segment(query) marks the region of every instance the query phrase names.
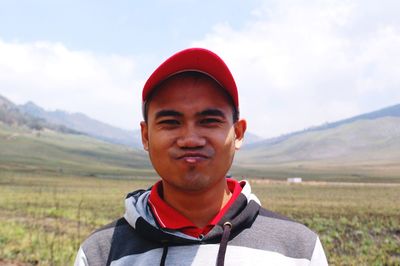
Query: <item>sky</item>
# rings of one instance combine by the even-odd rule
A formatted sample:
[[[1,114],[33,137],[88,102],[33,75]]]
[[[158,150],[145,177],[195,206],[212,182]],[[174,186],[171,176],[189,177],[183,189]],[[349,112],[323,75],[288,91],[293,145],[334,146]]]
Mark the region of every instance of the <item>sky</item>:
[[[241,115],[248,123],[248,130],[262,137],[273,137],[314,126],[335,121],[400,103],[400,5],[400,1],[344,0],[339,1],[329,0],[223,0],[219,1],[175,0],[142,1],[120,0],[110,1],[100,0],[35,0],[0,0],[0,94],[19,105],[30,100],[49,111],[59,109],[71,112],[81,112],[93,118],[124,129],[138,129],[141,119],[141,90],[147,78],[160,63],[177,51],[190,47],[201,47],[209,49],[220,55],[230,68],[238,84]]]

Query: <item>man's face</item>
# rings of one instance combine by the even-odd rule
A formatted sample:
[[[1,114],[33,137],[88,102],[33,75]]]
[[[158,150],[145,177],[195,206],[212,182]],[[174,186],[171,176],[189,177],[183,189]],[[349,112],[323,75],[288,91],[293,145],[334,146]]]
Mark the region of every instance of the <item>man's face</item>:
[[[148,106],[148,121],[141,123],[143,145],[148,152],[154,168],[163,180],[163,184],[184,191],[200,191],[211,188],[219,181],[224,178],[232,163],[235,150],[240,147],[247,123],[243,120],[233,123],[232,112],[232,107],[227,97],[213,80],[204,78],[195,78],[188,76],[172,78],[166,81],[153,97]]]

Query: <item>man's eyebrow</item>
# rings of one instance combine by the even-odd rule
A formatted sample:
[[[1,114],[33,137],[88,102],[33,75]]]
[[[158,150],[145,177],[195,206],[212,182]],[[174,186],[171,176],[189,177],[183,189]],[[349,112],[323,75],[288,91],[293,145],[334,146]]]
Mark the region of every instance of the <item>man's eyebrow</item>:
[[[167,116],[175,116],[182,117],[183,115],[183,114],[177,111],[173,110],[160,110],[162,111],[158,111],[155,116],[156,119]]]
[[[218,109],[213,109],[209,108],[211,109],[206,109],[202,111],[197,113],[196,115],[201,116],[218,116],[222,118],[226,118],[225,113]]]

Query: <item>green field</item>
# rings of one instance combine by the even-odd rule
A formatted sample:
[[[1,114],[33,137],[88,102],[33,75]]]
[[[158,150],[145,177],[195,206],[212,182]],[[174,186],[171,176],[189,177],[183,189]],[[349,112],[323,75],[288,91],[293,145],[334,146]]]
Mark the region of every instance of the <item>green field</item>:
[[[156,180],[132,179],[121,179],[117,180],[91,177],[60,176],[40,176],[6,173],[0,173],[0,265],[71,265],[80,243],[92,230],[122,215],[123,211],[123,201],[125,194],[132,190],[149,186]],[[276,211],[305,223],[319,234],[326,251],[330,265],[400,265],[400,184],[307,183],[292,185],[282,182],[271,182],[263,180],[252,180],[253,189],[260,199],[264,207]]]

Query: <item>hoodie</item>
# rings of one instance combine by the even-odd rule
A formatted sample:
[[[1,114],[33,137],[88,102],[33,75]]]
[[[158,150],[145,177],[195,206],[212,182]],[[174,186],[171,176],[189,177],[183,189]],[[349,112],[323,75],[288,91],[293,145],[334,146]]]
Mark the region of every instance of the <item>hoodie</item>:
[[[151,188],[147,190],[138,190],[128,194],[125,200],[126,211],[123,217],[101,228],[93,233],[82,243],[75,260],[75,266],[88,265],[328,265],[320,240],[316,234],[303,225],[278,214],[262,208],[258,199],[251,191],[250,183],[241,180],[242,191],[235,201],[217,224],[205,236],[193,237],[176,230],[161,228],[154,217],[148,204]]]

